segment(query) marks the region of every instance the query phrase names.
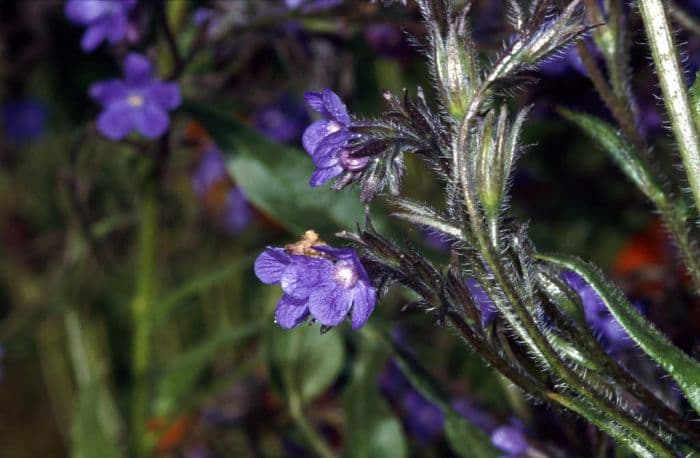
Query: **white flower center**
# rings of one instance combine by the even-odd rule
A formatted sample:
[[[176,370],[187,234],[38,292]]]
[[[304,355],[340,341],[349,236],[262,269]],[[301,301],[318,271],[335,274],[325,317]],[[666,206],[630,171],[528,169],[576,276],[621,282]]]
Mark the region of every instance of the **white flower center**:
[[[143,106],[144,102],[144,98],[142,95],[136,94],[130,94],[127,98],[127,102],[129,106],[136,108]]]
[[[338,281],[343,287],[348,288],[354,286],[357,281],[358,277],[357,273],[353,266],[349,264],[339,263],[336,267],[335,272],[335,276]]]
[[[328,134],[331,134],[340,130],[342,127],[338,122],[334,121],[329,121],[326,129]]]

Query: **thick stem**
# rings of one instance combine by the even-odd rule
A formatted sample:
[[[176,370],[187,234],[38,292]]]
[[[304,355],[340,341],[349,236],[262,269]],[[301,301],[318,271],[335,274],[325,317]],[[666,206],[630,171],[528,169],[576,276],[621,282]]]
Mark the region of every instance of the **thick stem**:
[[[132,438],[135,455],[139,457],[148,457],[150,446],[146,434],[146,425],[149,413],[149,402],[150,394],[148,374],[150,363],[150,332],[149,319],[150,307],[153,301],[155,280],[155,260],[157,221],[158,216],[156,192],[154,184],[149,184],[147,188],[141,204],[141,210],[139,232],[139,252],[137,286],[137,291],[131,306],[134,333],[132,339],[132,366],[134,385],[132,396],[132,415],[131,420]]]
[[[661,0],[637,0],[651,49],[654,62],[659,78],[665,105],[668,112],[673,130],[697,209],[700,209],[700,145],[697,130],[693,120],[682,71],[679,64],[679,60],[665,8]]]

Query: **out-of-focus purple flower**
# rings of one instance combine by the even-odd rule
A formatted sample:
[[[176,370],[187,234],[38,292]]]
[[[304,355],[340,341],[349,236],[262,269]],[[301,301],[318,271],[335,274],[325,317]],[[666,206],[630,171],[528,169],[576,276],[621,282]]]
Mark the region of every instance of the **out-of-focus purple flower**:
[[[598,334],[603,344],[612,350],[620,350],[632,347],[635,344],[626,332],[610,313],[600,297],[595,291],[592,286],[585,281],[581,276],[572,271],[567,271],[562,273],[562,277],[570,287],[574,289],[581,299],[583,306],[586,320],[589,324]]]
[[[164,134],[169,125],[168,111],[172,110],[180,105],[181,101],[180,89],[176,82],[164,82],[153,78],[151,62],[142,54],[130,53],[125,59],[123,67],[125,78],[122,80],[116,79],[95,83],[89,89],[90,96],[102,105],[103,109],[97,120],[97,127],[100,133],[111,140],[119,140],[136,130],[147,139],[155,139]]]
[[[422,230],[423,234],[423,239],[427,246],[439,251],[449,251],[451,248],[453,243],[452,238],[445,234],[439,231],[430,228],[426,228]]]
[[[288,144],[295,143],[299,139],[303,132],[305,127],[309,120],[308,115],[303,107],[293,101],[289,98],[285,98],[275,103],[262,107],[255,112],[254,117],[254,123],[257,131],[262,135],[271,140],[279,143]]]
[[[47,110],[45,105],[33,99],[25,99],[21,100],[3,103],[0,113],[3,129],[8,139],[15,142],[20,143],[36,139],[44,133],[46,124]]]
[[[466,281],[467,287],[475,303],[481,312],[482,316],[481,320],[482,322],[482,326],[487,327],[492,323],[498,313],[495,305],[482,287],[475,278],[469,277]]]
[[[496,424],[492,416],[477,406],[475,402],[465,397],[455,399],[452,403],[452,408],[460,415],[472,424],[480,428],[485,431],[491,431],[495,429]]]
[[[326,88],[323,92],[306,92],[305,97],[307,102],[313,109],[322,114],[324,119],[315,122],[308,127],[303,134],[302,141],[304,148],[311,157],[317,167],[310,180],[310,185],[315,188],[342,174],[345,170],[358,171],[366,167],[369,161],[369,157],[365,156],[358,157],[353,155],[352,151],[347,148],[348,144],[354,135],[350,132],[351,122],[347,109],[337,94]]]
[[[337,326],[350,314],[352,329],[359,329],[364,325],[374,308],[376,301],[376,292],[354,249],[336,249],[324,244],[310,247],[318,255],[300,254],[290,254],[282,248],[269,247],[256,259],[254,268],[257,276],[264,284],[280,284],[284,293],[277,305],[275,316],[277,324],[283,328],[288,329],[295,327],[307,319],[310,315],[323,326]]]
[[[405,47],[404,35],[400,27],[394,24],[388,23],[375,23],[367,26],[364,30],[364,37],[367,43],[380,55],[390,57],[396,57],[403,54]]]
[[[493,430],[491,437],[491,441],[494,446],[507,454],[506,456],[510,458],[518,458],[524,455],[529,447],[527,439],[524,433],[524,427],[519,421],[514,421],[509,425],[502,425]]]
[[[65,6],[65,14],[70,21],[87,27],[81,41],[81,47],[84,51],[89,52],[95,49],[105,40],[113,45],[125,40],[129,31],[129,24],[128,15],[135,5],[137,0],[69,0]]]
[[[343,0],[284,0],[285,6],[290,9],[301,9],[305,13],[313,12],[331,8],[339,5],[343,3]]]
[[[209,458],[212,456],[209,450],[204,445],[198,444],[199,445],[190,446],[185,453],[185,458]]]
[[[444,416],[442,410],[436,405],[427,399],[416,390],[410,389],[402,397],[400,403],[406,419],[406,429],[409,435],[413,437],[423,445],[428,445],[436,439],[442,433],[444,425]]]
[[[227,232],[235,234],[246,228],[251,222],[253,218],[253,211],[242,190],[232,184],[223,155],[216,147],[212,146],[204,152],[200,161],[192,176],[192,182],[195,193],[204,203],[208,211],[214,214],[223,225]]]
[[[214,15],[214,10],[210,8],[203,7],[199,7],[194,10],[193,16],[193,22],[198,26],[202,26],[206,23],[211,20]]]

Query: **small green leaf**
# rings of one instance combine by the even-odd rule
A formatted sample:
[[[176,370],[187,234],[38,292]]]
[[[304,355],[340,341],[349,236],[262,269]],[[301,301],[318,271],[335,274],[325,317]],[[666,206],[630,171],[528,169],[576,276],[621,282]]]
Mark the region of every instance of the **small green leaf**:
[[[696,72],[695,80],[689,91],[689,100],[692,113],[696,125],[700,130],[700,72]]]
[[[672,343],[634,308],[620,290],[607,280],[601,271],[593,265],[573,256],[555,255],[538,255],[539,258],[562,268],[573,270],[588,282],[601,298],[612,315],[639,346],[646,353],[672,376],[686,396],[688,400],[695,410],[700,414],[700,363],[686,354]]]
[[[298,149],[280,145],[269,141],[232,117],[197,105],[187,104],[184,108],[201,122],[227,157],[229,169],[236,182],[253,204],[291,232],[301,234],[309,228],[326,235],[335,232],[340,228],[354,227],[357,222],[364,220],[364,210],[355,191],[347,190],[337,192],[325,187],[312,189],[308,183],[315,166],[309,156]]]
[[[272,325],[265,340],[267,359],[273,379],[284,393],[296,393],[304,405],[326,390],[335,380],[341,372],[345,358],[345,349],[340,335],[336,332],[331,332],[321,335],[318,327],[312,326],[302,326],[293,330],[284,330]]]
[[[190,392],[207,366],[212,362],[220,347],[244,340],[254,336],[260,331],[261,326],[258,322],[248,324],[221,331],[207,339],[193,348],[177,357],[168,368],[159,381],[158,390],[155,406],[158,415],[162,416],[170,414],[179,404],[185,395]]]
[[[627,176],[651,201],[660,206],[665,203],[666,198],[661,186],[649,168],[640,158],[632,145],[610,124],[593,116],[583,114],[560,108],[559,111],[563,117],[575,124],[612,157],[614,161]]]

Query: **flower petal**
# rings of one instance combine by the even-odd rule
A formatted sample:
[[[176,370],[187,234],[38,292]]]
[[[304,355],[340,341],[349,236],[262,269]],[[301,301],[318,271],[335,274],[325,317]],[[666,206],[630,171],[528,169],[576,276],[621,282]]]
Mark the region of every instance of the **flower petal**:
[[[125,103],[116,103],[107,107],[99,116],[97,120],[97,128],[99,132],[107,138],[113,140],[120,140],[127,136],[134,128],[132,109]]]
[[[128,18],[123,14],[114,14],[100,22],[104,24],[108,29],[107,37],[110,44],[116,44],[122,41],[126,36],[129,24],[128,23]]]
[[[109,32],[109,30],[99,23],[98,23],[87,28],[81,39],[81,49],[86,52],[90,52],[97,48],[104,40]]]
[[[342,174],[344,170],[342,165],[338,164],[332,167],[324,168],[317,168],[313,173],[310,179],[310,187],[318,187],[322,185],[331,179],[336,177]]]
[[[163,108],[169,110],[178,107],[181,103],[181,95],[179,85],[174,82],[162,82],[158,81],[153,83],[147,87],[146,92],[148,98]]]
[[[272,284],[279,283],[285,270],[290,265],[290,256],[281,248],[277,248],[267,247],[257,258],[254,264],[254,271],[259,280],[266,284]]]
[[[165,133],[169,125],[169,119],[166,111],[156,104],[150,101],[148,101],[139,109],[133,111],[134,120],[133,121],[136,128],[143,136],[149,139],[154,139],[159,137]]]
[[[281,285],[284,292],[296,298],[303,299],[308,298],[311,293],[317,288],[319,284],[323,283],[332,276],[333,263],[326,259],[295,255],[291,257],[291,263],[282,276],[281,281]]]
[[[277,304],[275,315],[276,324],[285,329],[290,329],[295,327],[307,319],[309,312],[306,299],[300,300],[285,294],[280,299]]]
[[[89,96],[93,99],[104,105],[109,105],[109,104],[117,101],[126,99],[127,95],[127,89],[125,85],[121,80],[113,79],[114,80],[109,80],[92,84],[89,88]]]
[[[351,323],[354,330],[361,328],[366,322],[371,314],[375,306],[377,297],[375,288],[363,281],[358,281],[353,289],[353,304],[351,314]]]
[[[347,290],[339,286],[333,282],[329,282],[322,285],[313,291],[309,298],[309,310],[313,317],[321,324],[325,326],[335,326],[341,323],[347,315],[353,301],[353,295],[352,290]]]
[[[111,7],[108,3],[100,0],[70,0],[66,3],[64,12],[67,18],[72,22],[80,24],[88,24],[95,21],[108,12]]]
[[[328,114],[324,111],[323,98],[323,93],[319,92],[309,91],[304,94],[304,98],[307,104],[313,109],[318,112],[322,114]]]
[[[321,120],[323,121],[317,121],[308,126],[305,130],[302,137],[302,143],[304,148],[309,155],[312,155],[321,141],[328,135],[328,127],[329,121]]]
[[[123,69],[126,81],[128,85],[133,86],[145,84],[151,79],[152,66],[150,61],[146,56],[136,53],[129,53],[124,60]]]
[[[345,105],[336,93],[329,89],[325,89],[323,93],[323,105],[330,118],[346,126],[350,123],[351,120]]]
[[[339,160],[339,155],[342,148],[346,146],[351,136],[350,132],[346,129],[342,129],[342,130],[328,134],[320,141],[313,152],[312,157],[316,165],[320,167],[329,167],[335,165]]]

